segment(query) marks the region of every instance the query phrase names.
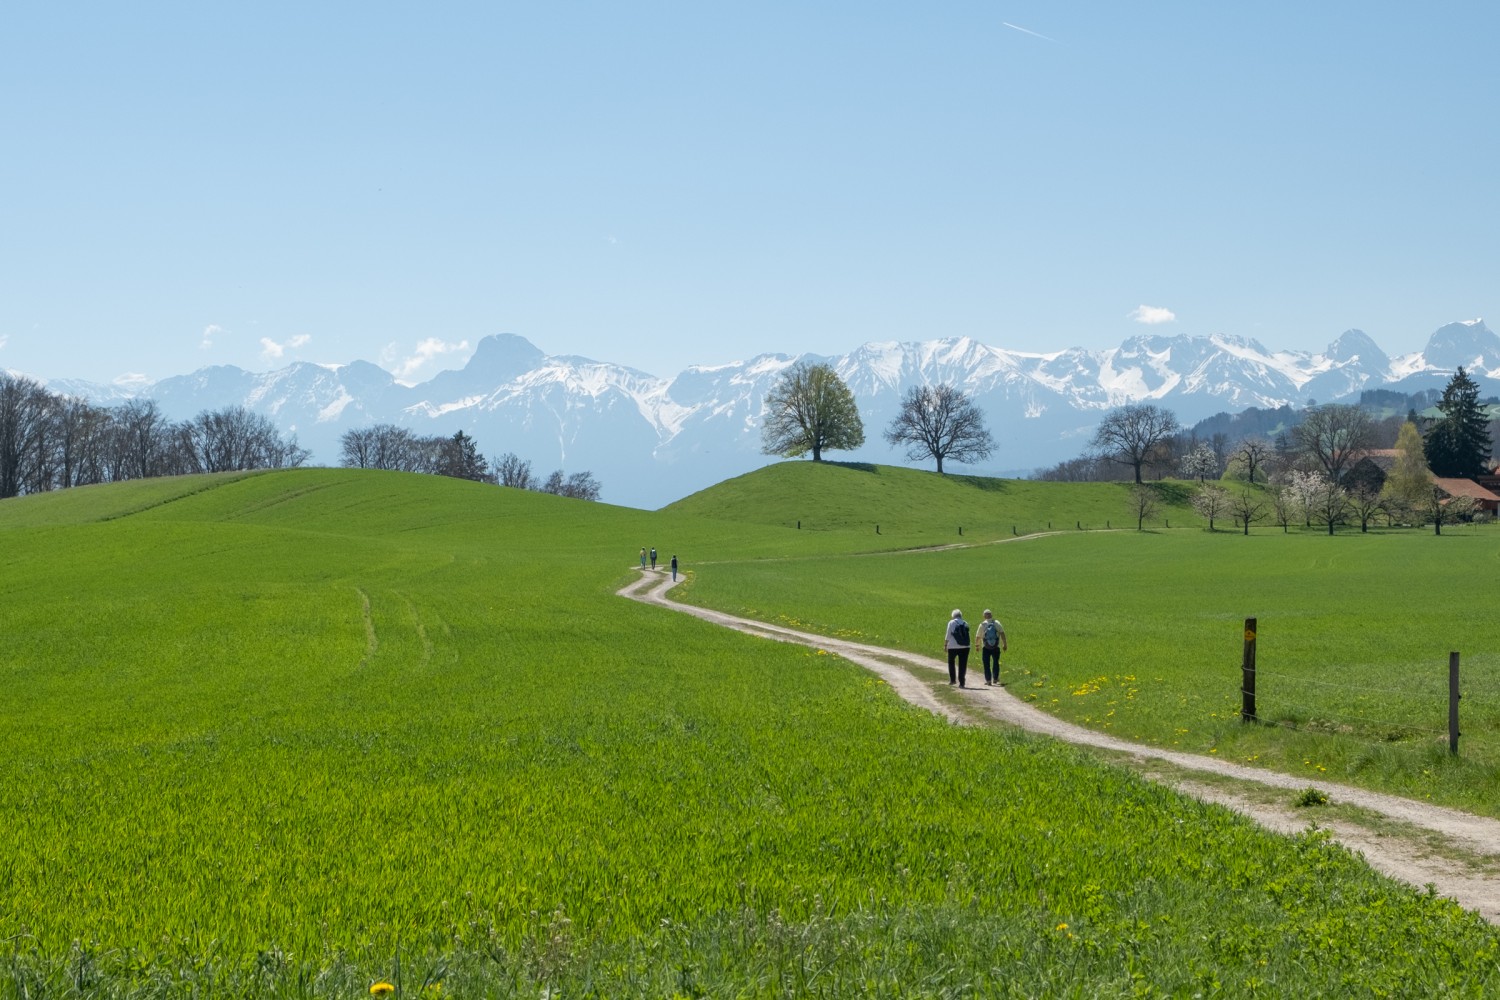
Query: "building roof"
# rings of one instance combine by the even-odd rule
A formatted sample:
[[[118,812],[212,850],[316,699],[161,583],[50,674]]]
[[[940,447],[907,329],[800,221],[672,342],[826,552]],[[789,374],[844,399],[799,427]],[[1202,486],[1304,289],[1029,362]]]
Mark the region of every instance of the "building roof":
[[[1445,492],[1454,497],[1470,497],[1477,500],[1500,503],[1500,496],[1469,479],[1434,477],[1433,482]]]

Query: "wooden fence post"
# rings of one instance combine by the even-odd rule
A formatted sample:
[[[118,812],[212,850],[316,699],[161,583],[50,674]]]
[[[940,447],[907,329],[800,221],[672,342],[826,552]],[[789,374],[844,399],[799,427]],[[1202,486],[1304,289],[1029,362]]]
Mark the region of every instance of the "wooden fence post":
[[[1448,719],[1450,754],[1456,756],[1458,753],[1459,729],[1458,712],[1460,695],[1459,690],[1459,669],[1460,655],[1458,651],[1450,652],[1449,669],[1449,708]]]
[[[1244,647],[1242,665],[1242,705],[1241,714],[1242,722],[1250,722],[1257,721],[1256,706],[1256,640],[1257,618],[1246,618],[1244,628]]]

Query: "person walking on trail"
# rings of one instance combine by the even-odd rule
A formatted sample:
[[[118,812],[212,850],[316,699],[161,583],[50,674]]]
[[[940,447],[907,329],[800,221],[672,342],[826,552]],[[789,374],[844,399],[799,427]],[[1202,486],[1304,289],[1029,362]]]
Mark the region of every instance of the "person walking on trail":
[[[674,582],[677,580],[678,565],[678,560],[675,554],[671,556],[670,563],[672,578]]]
[[[643,571],[645,570],[647,565],[647,551],[645,547],[642,547],[640,551],[640,565]]]
[[[657,550],[653,547],[652,547],[649,554],[651,569],[654,571],[656,567],[657,559]]]
[[[967,662],[970,650],[970,637],[969,628],[959,609],[953,609],[945,634],[945,645],[951,686],[956,683],[959,687],[966,687],[966,678]]]
[[[991,611],[987,608],[983,613],[983,620],[980,627],[981,633],[981,651],[986,685],[1003,686],[1000,677],[1000,653],[1008,649],[1006,637],[1002,624],[995,620]]]

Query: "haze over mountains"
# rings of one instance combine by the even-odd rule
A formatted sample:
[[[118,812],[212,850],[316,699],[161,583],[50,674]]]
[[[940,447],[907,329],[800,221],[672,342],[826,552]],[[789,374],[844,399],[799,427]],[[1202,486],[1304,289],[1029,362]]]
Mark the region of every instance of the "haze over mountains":
[[[866,343],[842,356],[767,354],[723,365],[695,366],[666,379],[616,363],[542,352],[523,337],[507,334],[485,337],[465,366],[411,386],[365,360],[334,366],[299,362],[264,374],[222,365],[130,388],[71,380],[50,380],[49,389],[108,405],[134,397],[154,398],[175,421],[238,404],[265,415],[311,450],[314,464],[338,464],[341,435],[350,428],[377,423],[397,423],[423,435],[471,434],[488,458],[510,451],[532,462],[537,473],[591,471],[602,484],[604,501],[652,509],[773,460],[760,452],[760,419],[765,395],[784,370],[801,359],[831,363],[857,396],[867,441],[859,451],[831,453],[831,460],[904,464],[904,456],[881,437],[908,386],[924,384],[957,384],[981,407],[998,448],[983,466],[949,465],[951,471],[1018,476],[1081,454],[1103,414],[1126,402],[1151,401],[1171,409],[1185,425],[1223,411],[1356,399],[1359,391],[1382,387],[1408,392],[1444,385],[1458,365],[1470,370],[1486,395],[1500,391],[1500,338],[1478,319],[1441,326],[1420,352],[1391,358],[1360,330],[1347,330],[1321,352],[1271,351],[1256,341],[1229,336],[1139,336],[1108,350],[1071,349],[1047,354],[999,349],[968,338]]]

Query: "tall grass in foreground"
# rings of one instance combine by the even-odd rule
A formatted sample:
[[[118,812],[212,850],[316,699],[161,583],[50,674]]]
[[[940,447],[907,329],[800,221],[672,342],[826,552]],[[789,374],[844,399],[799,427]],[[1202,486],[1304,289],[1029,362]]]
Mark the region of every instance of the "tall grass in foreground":
[[[9,627],[0,634],[0,928],[0,996],[356,996],[387,980],[404,996],[1041,996],[1481,994],[1500,985],[1500,933],[1452,904],[1391,883],[1316,834],[1286,839],[1056,745],[1002,732],[954,728],[900,702],[881,683],[837,659],[739,635],[611,596],[645,533],[740,558],[765,558],[786,535],[424,478],[307,470],[237,479],[184,480],[182,494],[143,505],[127,485],[86,496],[69,524],[41,501],[0,507],[0,554]]]

